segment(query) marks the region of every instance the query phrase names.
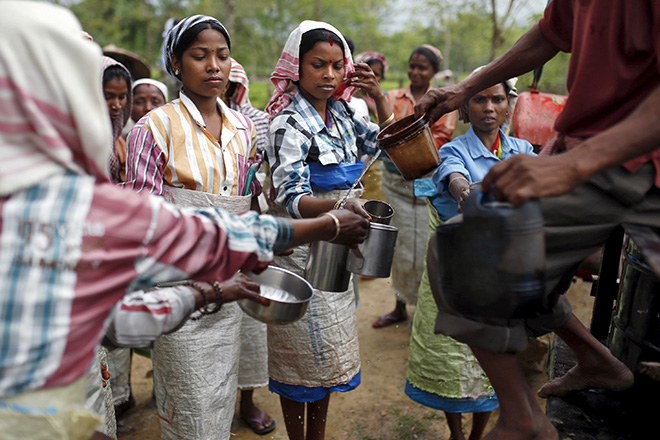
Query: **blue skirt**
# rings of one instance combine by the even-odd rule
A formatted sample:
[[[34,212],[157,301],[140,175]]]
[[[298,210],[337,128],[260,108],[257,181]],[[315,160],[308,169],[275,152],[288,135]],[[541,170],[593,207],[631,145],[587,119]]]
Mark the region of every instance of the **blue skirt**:
[[[414,387],[406,380],[405,393],[414,401],[422,405],[435,409],[451,413],[466,413],[489,412],[497,408],[499,405],[498,399],[494,394],[476,399],[457,399],[445,398],[433,393],[427,392]]]
[[[330,392],[345,392],[350,391],[358,387],[361,382],[361,370],[347,383],[328,388],[324,387],[307,387],[300,385],[291,385],[279,382],[271,378],[269,380],[269,390],[286,398],[299,402],[311,402],[321,400]]]

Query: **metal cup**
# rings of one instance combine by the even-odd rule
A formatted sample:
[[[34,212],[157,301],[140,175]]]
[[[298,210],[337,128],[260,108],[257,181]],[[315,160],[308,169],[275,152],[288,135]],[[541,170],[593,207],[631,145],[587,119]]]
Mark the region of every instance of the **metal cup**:
[[[324,241],[317,241],[310,244],[305,267],[305,279],[315,288],[320,290],[336,292],[342,292],[347,290],[349,285],[351,273],[346,268],[346,264],[349,248],[345,246]]]
[[[378,200],[370,200],[365,202],[363,206],[366,211],[368,212],[372,219],[372,222],[384,224],[389,225],[394,212],[393,208],[388,204],[382,201]]]

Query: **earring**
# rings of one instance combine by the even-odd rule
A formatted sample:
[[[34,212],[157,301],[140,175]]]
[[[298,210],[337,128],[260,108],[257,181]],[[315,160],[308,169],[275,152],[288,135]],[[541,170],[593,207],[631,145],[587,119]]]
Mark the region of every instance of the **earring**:
[[[174,72],[175,76],[179,75],[179,70],[177,69],[176,68]]]

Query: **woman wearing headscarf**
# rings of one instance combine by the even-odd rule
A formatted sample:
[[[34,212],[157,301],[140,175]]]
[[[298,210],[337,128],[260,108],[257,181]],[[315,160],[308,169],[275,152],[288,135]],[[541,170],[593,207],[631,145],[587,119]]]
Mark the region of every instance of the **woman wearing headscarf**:
[[[103,71],[102,80],[103,93],[107,104],[112,126],[114,153],[110,159],[110,171],[112,180],[116,182],[120,182],[125,180],[125,168],[126,144],[125,140],[121,135],[125,127],[131,116],[133,97],[131,83],[131,75],[124,65],[110,57],[103,56],[102,67]]]
[[[425,203],[415,197],[413,181],[404,180],[392,162],[384,158],[383,183],[384,200],[391,205],[395,213],[391,221],[391,225],[399,228],[397,244],[392,265],[391,284],[396,300],[394,310],[380,317],[371,325],[375,328],[381,328],[407,320],[406,304],[416,305],[417,293],[423,270],[423,265],[428,237],[428,215]],[[440,69],[442,58],[440,51],[433,46],[426,44],[415,49],[409,58],[408,67],[409,86],[403,89],[391,90],[386,94],[396,121],[413,114],[414,105],[432,88],[431,80]],[[455,112],[451,112],[438,119],[430,128],[438,148],[450,140],[455,126]]]
[[[126,180],[126,157],[127,153],[125,139],[127,134],[137,121],[154,108],[164,105],[168,100],[168,93],[166,85],[159,81],[148,78],[142,78],[132,82],[132,106],[126,104],[123,114],[129,113],[130,117],[123,127],[122,134],[115,143],[119,175],[113,174],[113,180],[118,183]],[[130,379],[132,356],[133,349],[128,348],[117,348],[108,353],[108,371],[110,378],[115,414],[117,419],[136,404],[132,395]],[[117,429],[119,433],[132,431],[132,428],[117,422]],[[148,350],[139,352],[146,356],[150,356]],[[115,127],[115,122],[113,118],[113,132]]]
[[[289,36],[271,79],[276,88],[265,110],[273,116],[269,128],[270,141],[267,148],[273,185],[277,193],[276,204],[281,214],[296,218],[309,218],[321,215],[337,205],[359,175],[364,166],[357,161],[358,149],[373,154],[377,148],[378,126],[365,118],[355,116],[345,102],[357,88],[364,88],[376,101],[380,120],[387,120],[391,112],[373,72],[365,63],[354,67],[348,45],[340,32],[325,22],[303,21]],[[316,290],[304,316],[292,324],[268,327],[270,389],[279,394],[288,435],[291,440],[324,439],[329,400],[331,392],[352,390],[360,384],[360,362],[357,335],[356,300],[351,282],[346,291],[334,292]],[[275,263],[296,273],[303,275],[308,247],[297,247],[291,256],[278,258]],[[345,205],[346,209],[368,217],[358,193],[352,192]]]
[[[256,130],[252,121],[239,112],[228,107],[220,98],[230,82],[231,58],[231,40],[227,30],[216,18],[197,15],[183,18],[168,32],[163,48],[164,69],[181,84],[179,98],[154,110],[137,122],[128,136],[127,187],[160,195],[180,206],[217,206],[236,214],[258,208],[257,196],[262,192],[258,180],[248,178],[261,164],[256,149]],[[154,382],[163,438],[203,439],[229,437],[235,407],[243,311],[233,303],[215,315],[188,321],[184,327],[174,334],[161,337],[155,342],[152,357],[154,368]],[[249,426],[259,431],[272,429],[274,424],[270,416],[257,413],[246,418],[258,419]],[[238,274],[223,284],[223,289],[243,289],[246,275]]]
[[[142,78],[133,82],[133,103],[131,117],[133,125],[152,110],[161,106],[168,102],[168,90],[166,85],[160,81],[149,78]]]
[[[366,51],[355,56],[355,63],[365,63],[371,68],[379,83],[385,79],[388,68],[388,64],[384,55],[376,51]],[[355,95],[364,99],[367,104],[370,114],[373,120],[377,120],[377,111],[374,100],[360,91]]]
[[[363,180],[364,188],[363,197],[368,200],[384,200],[382,185],[382,162],[378,161],[373,163],[368,171],[365,175]],[[388,68],[388,64],[383,54],[376,51],[368,51],[358,54],[355,58],[355,63],[366,63],[372,70],[379,84],[384,80]],[[354,94],[365,102],[372,120],[378,121],[376,105],[374,100],[366,94],[360,90]],[[361,157],[362,162],[367,162],[370,158],[367,154]],[[361,275],[360,279],[370,279],[368,277]]]
[[[158,334],[172,331],[196,309],[210,311],[204,304],[218,305],[241,298],[228,291],[221,295],[213,281],[227,279],[238,271],[260,271],[272,260],[273,253],[318,238],[329,239],[337,235],[335,220],[329,216],[295,223],[251,213],[236,217],[219,209],[181,210],[157,197],[121,190],[109,181],[108,160],[112,150],[112,132],[101,86],[101,48],[82,37],[80,23],[68,9],[44,2],[3,1],[0,22],[3,35],[0,44],[0,122],[0,256],[0,427],[3,439],[59,438],[89,440],[102,418],[84,408],[87,369],[96,367],[92,361],[112,312],[126,294],[160,282],[189,280],[192,286],[182,286],[167,294],[150,297],[158,301],[145,302],[140,294],[121,312],[162,324],[150,328]],[[340,221],[339,241],[360,242],[358,236],[366,233],[367,222],[350,212],[333,212]],[[255,288],[248,297],[259,301]],[[123,343],[143,338],[133,335]],[[129,328],[128,335],[143,328]]]
[[[428,407],[443,411],[451,434],[451,439],[464,440],[462,419],[464,413],[473,413],[469,440],[481,440],[492,411],[498,406],[498,400],[489,381],[469,347],[447,336],[435,334],[434,330],[438,309],[432,295],[428,274],[425,269],[420,285],[416,312],[413,320],[405,391],[412,400]],[[432,175],[432,180],[415,182],[418,196],[428,197],[429,228],[432,232],[443,222],[456,215],[461,209],[462,203],[470,193],[470,184],[479,182],[493,165],[515,154],[534,154],[532,145],[527,141],[506,136],[503,127],[514,109],[516,93],[515,78],[479,92],[472,96],[459,111],[459,116],[462,121],[471,125],[467,133],[444,145],[440,150],[442,162]],[[420,191],[427,185],[426,192]]]

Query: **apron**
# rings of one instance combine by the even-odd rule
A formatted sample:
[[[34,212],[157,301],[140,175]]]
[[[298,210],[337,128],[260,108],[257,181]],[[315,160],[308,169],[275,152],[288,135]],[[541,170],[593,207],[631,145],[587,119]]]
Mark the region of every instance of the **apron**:
[[[429,217],[425,199],[415,198],[414,193],[414,180],[406,180],[397,172],[392,172],[386,165],[382,180],[384,200],[395,210],[390,225],[399,228],[391,272],[392,287],[398,300],[411,305],[416,305],[418,290],[423,273],[428,239],[430,234],[428,229]]]
[[[235,408],[240,347],[242,312],[236,302],[223,305],[220,313],[203,316],[198,320],[189,320],[176,332],[159,337],[155,342],[152,351],[154,370],[154,385],[163,439],[177,439],[203,440],[228,439]],[[199,208],[215,206],[236,214],[249,211],[252,196],[224,196],[167,186],[162,197],[178,206]]]
[[[299,321],[285,325],[268,325],[268,365],[270,377],[276,381],[291,385],[300,385],[308,387],[323,387],[327,388],[348,383],[360,370],[360,359],[357,328],[356,299],[353,281],[346,292],[330,292],[314,289],[314,295],[308,306],[307,311]],[[305,261],[307,256],[308,245],[295,247],[292,255],[275,257],[274,263],[299,275],[304,276]],[[335,190],[327,192],[315,192],[314,197],[321,199],[334,199],[342,197],[346,194],[346,190]],[[289,216],[279,205],[276,209],[280,216]],[[351,194],[359,197],[362,191],[356,188]]]
[[[103,377],[102,369],[108,370],[108,350],[104,347],[100,345],[95,348],[95,356],[86,374],[86,385],[85,408],[86,409],[100,415],[103,419],[103,423],[96,430],[112,438],[116,438],[116,429],[117,429],[112,390],[111,386]]]

